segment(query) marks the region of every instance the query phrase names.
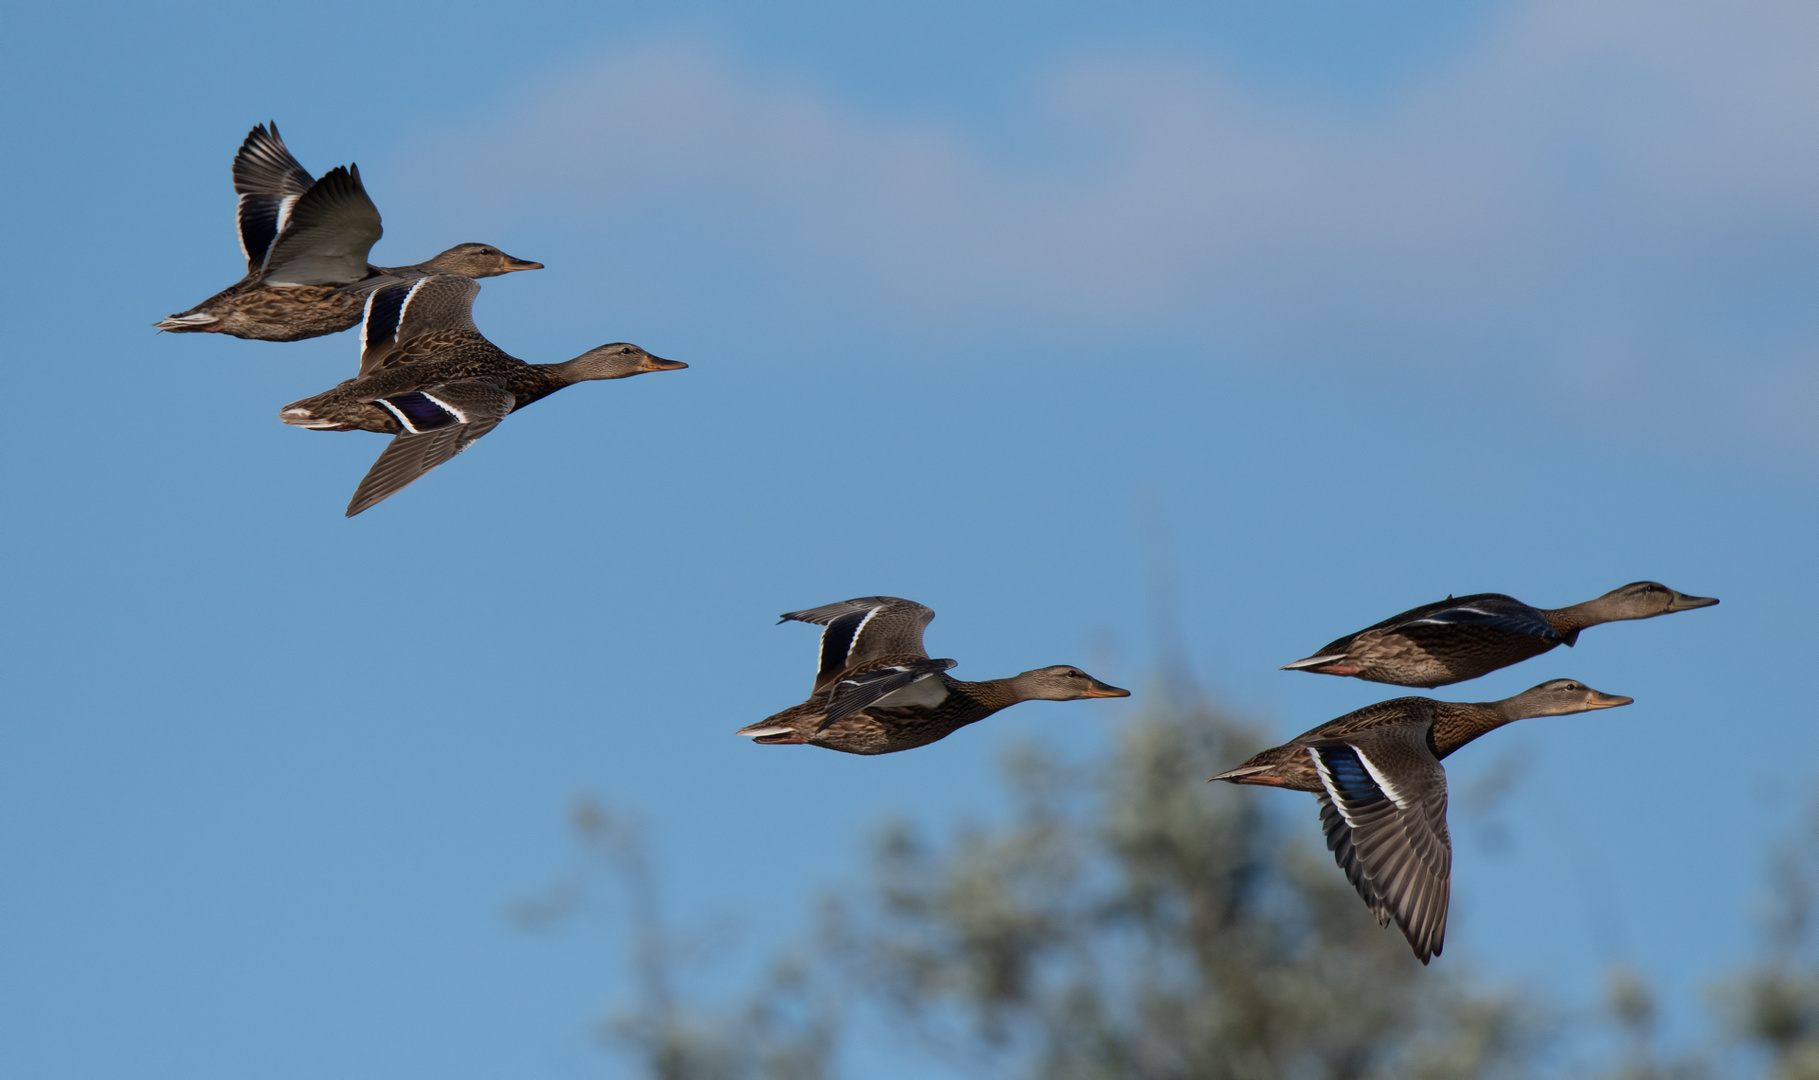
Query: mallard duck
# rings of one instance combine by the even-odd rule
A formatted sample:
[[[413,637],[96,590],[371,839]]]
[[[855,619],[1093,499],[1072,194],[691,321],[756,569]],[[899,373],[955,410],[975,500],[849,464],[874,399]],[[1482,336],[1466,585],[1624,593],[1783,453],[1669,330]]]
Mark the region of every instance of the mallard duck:
[[[1315,655],[1283,666],[1283,670],[1300,670],[1405,686],[1431,688],[1467,680],[1544,653],[1561,644],[1573,646],[1581,629],[1608,622],[1639,619],[1718,604],[1718,599],[1684,595],[1653,581],[1631,583],[1590,601],[1559,609],[1537,609],[1504,594],[1477,594],[1435,602],[1405,612],[1327,645]]]
[[[679,370],[689,365],[655,356],[629,343],[609,343],[558,364],[530,364],[509,355],[485,338],[472,323],[471,305],[481,286],[468,276],[437,274],[375,290],[367,300],[361,373],[324,393],[285,405],[279,416],[284,423],[319,430],[366,430],[396,435],[357,488],[345,514],[350,517],[391,496],[476,441],[514,411],[576,382],[622,378],[647,372]]]
[[[930,659],[923,645],[923,630],[935,614],[929,607],[907,600],[877,595],[784,614],[780,620],[822,625],[818,671],[809,700],[736,732],[763,744],[808,744],[848,753],[871,755],[908,750],[931,743],[1007,707],[1029,700],[1070,700],[1129,696],[1129,691],[1102,683],[1073,666],[1059,665],[1031,670],[1008,678],[976,682],[957,681],[944,673],[958,663],[951,659]]]
[[[489,244],[463,243],[415,266],[383,268],[367,264],[368,252],[382,234],[380,215],[363,188],[357,166],[337,167],[315,181],[288,152],[274,124],[254,127],[234,159],[233,175],[238,201],[239,241],[249,271],[242,280],[192,308],[154,323],[155,328],[176,333],[209,332],[256,340],[293,341],[343,331],[360,322],[365,296],[344,286],[367,279],[409,279],[432,273],[455,273],[474,278],[540,268],[542,264],[509,256]]]
[[[1240,766],[1210,779],[1271,786],[1316,793],[1328,848],[1354,888],[1384,926],[1393,918],[1423,965],[1442,950],[1449,904],[1451,851],[1446,821],[1447,791],[1441,760],[1479,736],[1518,719],[1568,714],[1631,704],[1632,698],[1602,693],[1570,679],[1555,679],[1505,700],[1483,703],[1451,703],[1420,697],[1405,697],[1375,704],[1329,721],[1287,743],[1256,754]]]

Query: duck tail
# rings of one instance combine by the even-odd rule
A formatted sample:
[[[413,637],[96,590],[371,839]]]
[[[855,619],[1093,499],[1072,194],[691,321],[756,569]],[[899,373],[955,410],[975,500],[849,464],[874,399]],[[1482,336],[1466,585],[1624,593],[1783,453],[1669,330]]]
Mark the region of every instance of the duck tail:
[[[1303,659],[1281,666],[1280,670],[1318,670],[1325,667],[1338,665],[1348,658],[1343,654],[1324,654]]]
[[[313,429],[347,429],[346,425],[331,420],[316,418],[310,409],[305,406],[303,402],[296,402],[283,408],[278,416],[284,424]]]
[[[806,742],[805,737],[790,725],[768,719],[747,725],[734,733],[738,736],[752,738],[757,742],[765,744],[800,744]]]
[[[219,320],[216,316],[200,312],[170,315],[152,324],[157,330],[177,333],[186,332],[217,332]]]

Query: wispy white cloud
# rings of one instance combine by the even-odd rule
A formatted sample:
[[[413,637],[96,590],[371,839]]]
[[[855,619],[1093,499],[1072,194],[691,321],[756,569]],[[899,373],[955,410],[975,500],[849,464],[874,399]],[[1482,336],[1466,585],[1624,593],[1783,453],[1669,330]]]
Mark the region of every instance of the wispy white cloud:
[[[1819,334],[1807,292],[1819,276],[1819,75],[1809,48],[1819,37],[1819,8],[1792,0],[1745,0],[1721,6],[1682,0],[1534,0],[1390,100],[1359,109],[1273,97],[1224,73],[1126,55],[1074,56],[1031,89],[1014,153],[953,127],[873,117],[708,51],[673,46],[626,49],[535,89],[478,136],[491,151],[457,180],[476,197],[558,217],[581,234],[653,215],[685,220],[748,260],[783,300],[837,281],[844,300],[896,321],[1119,332],[1142,327],[1234,336],[1292,359],[1320,355],[1425,368],[1488,355],[1549,370],[1599,368],[1598,381],[1715,364],[1748,366],[1769,382],[1811,362]]]

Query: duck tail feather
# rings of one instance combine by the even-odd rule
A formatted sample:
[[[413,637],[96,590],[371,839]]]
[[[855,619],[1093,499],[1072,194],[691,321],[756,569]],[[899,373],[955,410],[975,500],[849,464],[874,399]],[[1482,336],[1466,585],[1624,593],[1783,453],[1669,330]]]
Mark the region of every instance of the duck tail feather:
[[[173,332],[192,332],[203,330],[220,321],[216,316],[205,313],[194,313],[168,316],[152,324],[157,330]]]
[[[1298,670],[1322,666],[1345,659],[1344,654],[1324,654],[1303,659],[1281,666],[1278,670]]]

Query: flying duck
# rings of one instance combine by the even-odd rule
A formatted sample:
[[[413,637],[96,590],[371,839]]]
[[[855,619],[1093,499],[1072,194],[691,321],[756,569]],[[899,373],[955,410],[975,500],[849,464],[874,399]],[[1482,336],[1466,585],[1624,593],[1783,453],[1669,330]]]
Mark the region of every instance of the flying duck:
[[[822,625],[818,670],[810,697],[805,702],[737,731],[761,744],[807,744],[854,754],[884,754],[924,746],[1021,701],[1127,697],[1129,691],[1100,682],[1074,666],[1060,665],[1035,669],[1007,678],[976,682],[958,681],[945,674],[957,661],[929,658],[923,644],[923,631],[935,613],[921,603],[876,595],[783,614],[780,620]]]
[[[509,256],[491,245],[464,242],[412,267],[380,268],[366,263],[369,251],[382,234],[380,215],[363,188],[357,166],[337,167],[315,181],[288,151],[274,124],[253,127],[236,156],[233,165],[240,247],[248,267],[245,278],[194,307],[153,324],[158,329],[177,333],[209,332],[256,340],[294,341],[342,331],[360,323],[365,296],[344,287],[368,279],[409,279],[429,273],[454,273],[474,278],[540,268],[542,264]]]
[[[1299,670],[1404,686],[1431,688],[1467,680],[1546,652],[1559,645],[1573,646],[1581,629],[1608,622],[1649,618],[1673,612],[1716,605],[1717,599],[1685,595],[1653,581],[1631,583],[1590,601],[1559,609],[1538,609],[1504,594],[1477,594],[1435,602],[1405,612],[1333,642],[1314,655],[1283,666],[1283,670]]]
[[[609,343],[558,364],[530,364],[506,354],[475,329],[470,310],[481,285],[465,275],[436,274],[375,289],[367,298],[360,374],[323,393],[288,404],[279,413],[283,423],[318,430],[366,430],[396,435],[359,485],[345,513],[349,518],[391,496],[469,446],[514,411],[574,383],[687,368],[685,363],[663,359],[629,343]]]
[[[1337,863],[1383,927],[1394,919],[1423,965],[1442,951],[1450,897],[1451,844],[1446,823],[1447,789],[1442,759],[1483,734],[1521,718],[1569,714],[1630,704],[1634,699],[1595,691],[1574,680],[1556,679],[1504,700],[1485,703],[1453,703],[1408,696],[1379,703],[1336,718],[1284,744],[1256,754],[1240,766],[1211,778],[1235,783],[1272,786],[1316,793],[1327,844]]]

